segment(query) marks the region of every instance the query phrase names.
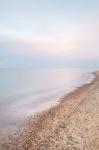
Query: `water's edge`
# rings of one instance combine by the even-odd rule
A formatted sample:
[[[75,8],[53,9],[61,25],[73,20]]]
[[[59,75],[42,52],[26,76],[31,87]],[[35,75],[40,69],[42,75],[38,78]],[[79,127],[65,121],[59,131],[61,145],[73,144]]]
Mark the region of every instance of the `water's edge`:
[[[30,125],[30,122],[49,112],[52,110],[53,110],[57,107],[62,103],[62,100],[63,102],[66,96],[68,97],[68,96],[73,94],[71,93],[74,93],[83,87],[87,85],[89,85],[93,83],[96,79],[96,76],[94,71],[93,73],[90,74],[94,77],[90,80],[90,83],[89,81],[85,83],[84,83],[78,87],[75,88],[75,89],[68,93],[57,99],[57,103],[54,104],[49,106],[48,104],[48,108],[39,112],[36,113],[28,117],[24,120],[24,126],[21,126],[23,127],[19,129],[14,131],[8,130],[11,132],[3,131],[6,133],[3,133],[3,132],[1,129],[0,131],[2,131],[1,137],[0,138],[3,140],[0,140],[1,141],[5,143],[9,143],[9,141],[8,137],[11,137],[16,139],[16,134],[18,138],[21,134],[22,134],[24,130],[28,125],[28,122]],[[1,144],[2,146],[2,143]]]

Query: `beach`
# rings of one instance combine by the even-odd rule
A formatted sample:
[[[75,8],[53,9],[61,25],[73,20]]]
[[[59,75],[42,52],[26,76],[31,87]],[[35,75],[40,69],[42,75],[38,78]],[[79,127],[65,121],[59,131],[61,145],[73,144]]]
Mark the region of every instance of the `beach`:
[[[10,150],[8,149],[15,150],[99,150],[99,73],[98,71],[94,73],[95,77],[91,83],[86,84],[60,99],[60,103],[59,104],[40,114],[33,118],[31,117],[28,122],[27,125],[20,134],[14,141],[14,139],[8,143],[5,144],[0,148],[4,150]]]
[[[99,0],[43,0],[0,0],[0,150],[99,150]]]

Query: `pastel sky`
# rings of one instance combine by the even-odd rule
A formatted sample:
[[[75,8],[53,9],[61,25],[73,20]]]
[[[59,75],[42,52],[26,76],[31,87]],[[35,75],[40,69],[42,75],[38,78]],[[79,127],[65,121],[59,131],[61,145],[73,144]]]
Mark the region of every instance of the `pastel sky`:
[[[99,0],[0,0],[0,68],[51,68],[80,67],[99,67]]]

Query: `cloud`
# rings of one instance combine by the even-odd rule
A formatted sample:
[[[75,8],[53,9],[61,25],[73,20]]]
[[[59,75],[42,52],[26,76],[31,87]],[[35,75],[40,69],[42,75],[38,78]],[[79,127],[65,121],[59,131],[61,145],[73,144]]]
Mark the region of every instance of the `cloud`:
[[[54,39],[46,38],[47,39],[41,38],[36,38],[38,39],[33,39],[29,41],[22,41],[18,39],[16,40],[17,39],[11,40],[13,39],[7,39],[3,41],[0,42],[0,45],[2,45],[2,48],[5,49],[7,50],[5,51],[10,51],[10,52],[15,54],[32,55],[40,55],[49,56],[49,54],[52,58],[54,56],[59,57],[63,56],[65,52],[66,52],[70,49],[74,47],[74,45],[71,45],[69,42],[69,41],[62,40],[57,38],[58,39]]]
[[[29,14],[31,17],[28,21],[24,19],[29,17],[25,17],[20,11],[18,18],[13,18],[13,14],[11,14],[12,18],[11,17],[11,22],[8,23],[6,19],[6,23],[11,24],[8,26],[4,26],[2,22],[2,24],[0,32],[0,37],[1,35],[0,42],[0,59],[3,58],[3,61],[9,64],[9,66],[13,65],[14,66],[47,66],[81,66],[86,66],[86,65],[90,66],[90,63],[93,67],[92,63],[96,66],[95,64],[98,63],[99,55],[99,13],[98,9],[91,9],[92,6],[90,6],[90,10],[86,8],[85,12],[80,11],[76,10],[73,15],[73,9],[70,15],[70,10],[69,10],[65,12],[65,8],[62,13],[57,10],[58,14],[54,12],[54,8],[52,13],[50,12],[49,11],[47,15],[44,11],[44,17],[42,14],[40,20],[37,18],[33,16],[33,19],[32,16],[33,15],[30,11]],[[21,18],[19,18],[20,14],[23,19],[20,23]],[[72,6],[72,10],[73,8],[75,6]],[[77,8],[78,10],[78,6],[77,4]],[[23,4],[22,7],[24,7]],[[88,8],[88,3],[87,6]],[[80,7],[82,6],[81,4]],[[31,11],[33,10],[32,8]],[[40,13],[39,16],[40,18]],[[19,20],[19,25],[18,23]]]

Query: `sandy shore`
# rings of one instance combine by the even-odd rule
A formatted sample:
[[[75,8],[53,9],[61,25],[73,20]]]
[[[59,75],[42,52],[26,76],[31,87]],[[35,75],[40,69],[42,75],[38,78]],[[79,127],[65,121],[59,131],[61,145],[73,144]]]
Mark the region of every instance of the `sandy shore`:
[[[79,88],[73,92],[69,94],[62,99],[61,98],[60,104],[54,107],[33,119],[30,119],[27,126],[23,131],[21,135],[12,143],[12,142],[8,144],[3,145],[2,149],[5,150],[10,150],[8,149],[15,150],[99,150],[99,72],[95,73],[96,78],[89,84],[87,84]]]

